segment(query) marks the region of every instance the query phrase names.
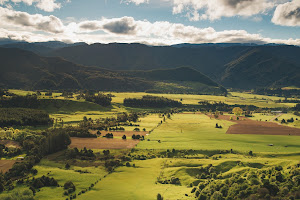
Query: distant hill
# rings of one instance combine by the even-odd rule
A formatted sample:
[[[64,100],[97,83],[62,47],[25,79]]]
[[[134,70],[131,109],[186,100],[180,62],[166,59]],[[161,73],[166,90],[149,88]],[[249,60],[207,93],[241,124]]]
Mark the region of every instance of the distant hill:
[[[182,68],[162,70],[142,71],[117,71],[109,70],[98,67],[88,67],[72,63],[61,58],[53,57],[43,57],[31,52],[15,48],[0,48],[0,57],[1,61],[0,70],[0,87],[31,89],[50,89],[54,90],[61,89],[92,89],[106,91],[137,91],[141,92],[145,91],[163,93],[161,92],[184,93],[211,94],[224,94],[226,90],[204,75],[197,71],[191,68]]]
[[[227,86],[235,86],[239,88],[250,89],[262,87],[283,87],[287,85],[300,85],[300,66],[296,66],[296,64],[290,62],[262,51],[261,49],[253,49],[236,59],[226,65],[225,64],[224,73],[221,79],[221,83]]]
[[[52,51],[56,49],[60,49],[61,48],[75,46],[79,45],[83,45],[86,43],[79,43],[69,44],[57,41],[41,42],[32,43],[24,42],[16,42],[10,41],[9,43],[3,42],[3,44],[0,43],[0,47],[7,48],[17,48],[30,51],[40,55],[47,55]]]
[[[164,69],[180,67],[185,66],[192,67],[201,72],[220,84],[230,88],[235,88],[250,89],[263,86],[266,87],[275,87],[288,86],[292,83],[299,87],[299,83],[296,79],[300,63],[300,47],[283,45],[270,44],[266,45],[244,44],[184,44],[175,46],[150,46],[139,44],[104,44],[82,45],[63,48],[52,51],[49,55],[62,57],[73,62],[83,64],[89,66],[99,66],[110,69],[117,70],[141,70]],[[287,71],[282,70],[285,66],[289,66]],[[242,58],[242,63],[236,62]],[[240,75],[236,75],[237,70]],[[241,68],[240,64],[244,65]]]
[[[297,77],[299,76],[300,58],[300,47],[274,44],[259,45],[255,44],[228,43],[210,44],[181,44],[170,46],[149,46],[135,43],[131,44],[122,43],[102,44],[94,44],[90,45],[86,44],[62,45],[61,47],[53,48],[42,43],[33,43],[28,46],[19,44],[19,47],[14,44],[6,45],[5,47],[12,46],[32,51],[41,55],[48,56],[61,57],[72,62],[86,66],[102,67],[111,70],[142,70],[171,69],[185,67],[189,67],[195,69],[221,85],[230,88],[249,89],[253,89],[257,87],[281,87],[290,86],[291,82],[295,86],[300,87]],[[156,74],[153,74],[146,79],[149,79]],[[287,70],[282,70],[287,66]]]

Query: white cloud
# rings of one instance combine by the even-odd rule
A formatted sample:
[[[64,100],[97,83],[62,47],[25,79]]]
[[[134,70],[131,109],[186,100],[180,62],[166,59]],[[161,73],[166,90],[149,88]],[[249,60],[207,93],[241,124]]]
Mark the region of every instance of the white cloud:
[[[64,30],[64,26],[59,18],[56,17],[52,15],[48,16],[44,16],[39,14],[31,15],[25,12],[21,12],[12,10],[5,8],[0,7],[0,27],[12,27],[10,28],[17,27],[23,29],[30,30],[34,30],[47,32],[52,33],[62,33]]]
[[[149,0],[121,0],[121,3],[127,3],[125,4],[133,3],[137,5],[144,4],[145,3],[149,3]]]
[[[61,8],[61,4],[60,3],[56,3],[55,0],[41,0],[36,4],[36,8],[37,6],[38,8],[47,12],[52,12],[56,9],[57,9]]]
[[[210,19],[211,20],[216,20],[224,17],[243,16],[248,17],[259,14],[264,13],[274,7],[276,1],[264,0],[200,0],[202,1],[196,0],[174,0],[173,14],[185,13],[190,20],[195,21]],[[199,12],[202,11],[202,14]]]
[[[155,45],[168,45],[180,43],[257,43],[261,44],[268,43],[279,43],[296,45],[300,45],[300,39],[277,40],[263,37],[259,34],[251,34],[244,30],[232,30],[216,31],[213,27],[201,28],[192,26],[188,26],[178,23],[173,23],[166,21],[162,21],[150,22],[146,20],[136,20],[132,17],[111,18],[111,19],[103,18],[99,20],[89,21],[74,22],[66,21],[64,25],[61,20],[53,15],[45,16],[39,14],[31,15],[25,12],[16,11],[0,7],[0,38],[9,38],[31,42],[55,40],[62,41],[82,42],[93,43],[98,42],[102,43],[119,42],[129,42],[127,43],[137,42]]]
[[[57,9],[61,8],[61,4],[56,2],[56,0],[0,0],[0,5],[7,5],[7,3],[15,3],[13,4],[23,3],[30,6],[33,5],[34,5],[38,8],[44,11],[48,12],[52,12],[56,9]],[[67,2],[69,2],[68,0]]]
[[[283,26],[300,26],[300,0],[293,0],[292,2],[288,2],[277,6],[272,19],[272,22],[275,24]]]

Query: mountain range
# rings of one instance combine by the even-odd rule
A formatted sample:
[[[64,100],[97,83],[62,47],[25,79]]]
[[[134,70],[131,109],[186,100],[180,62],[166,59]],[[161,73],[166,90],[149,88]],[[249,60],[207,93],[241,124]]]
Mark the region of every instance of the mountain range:
[[[48,89],[54,90],[75,89],[89,89],[105,91],[129,91],[165,93],[171,92],[174,93],[187,93],[210,94],[225,94],[227,90],[206,76],[192,68],[186,67],[162,70],[136,71],[115,71],[97,67],[86,66],[73,63],[62,58],[56,57],[43,57],[32,52],[14,48],[0,48],[0,57],[1,61],[0,72],[0,87],[11,88],[33,89],[37,90]]]
[[[249,89],[264,87],[276,87],[295,86],[300,87],[300,47],[294,46],[271,44],[264,45],[250,44],[229,44],[225,43],[217,44],[182,44],[170,46],[151,46],[135,43],[129,44],[125,43],[95,44],[90,45],[83,43],[68,44],[56,42],[36,43],[27,43],[22,42],[2,45],[3,48],[17,48],[33,52],[46,59],[64,60],[66,62],[76,63],[76,66],[80,66],[84,67],[86,71],[100,70],[105,71],[104,68],[111,73],[116,73],[124,75],[128,78],[132,78],[133,74],[144,80],[151,80],[151,73],[158,71],[166,77],[169,77],[168,72],[160,70],[174,70],[175,68],[188,69],[194,69],[204,77],[209,77],[211,81],[228,88]],[[194,79],[194,76],[189,77],[185,76],[185,82]],[[164,79],[165,83],[171,80]],[[172,80],[173,82],[178,80]]]

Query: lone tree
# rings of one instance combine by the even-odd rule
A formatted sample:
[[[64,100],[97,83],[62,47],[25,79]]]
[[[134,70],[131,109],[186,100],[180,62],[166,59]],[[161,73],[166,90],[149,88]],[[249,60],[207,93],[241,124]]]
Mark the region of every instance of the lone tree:
[[[163,199],[162,195],[158,193],[157,196],[157,200],[163,200]]]
[[[67,162],[65,166],[66,169],[70,169],[70,166]]]
[[[233,108],[232,112],[237,116],[239,116],[243,114],[243,110],[239,107],[234,107],[236,108]]]
[[[220,114],[219,111],[216,111],[214,114],[215,119],[218,119]]]
[[[124,140],[126,140],[126,135],[123,135],[122,138]]]

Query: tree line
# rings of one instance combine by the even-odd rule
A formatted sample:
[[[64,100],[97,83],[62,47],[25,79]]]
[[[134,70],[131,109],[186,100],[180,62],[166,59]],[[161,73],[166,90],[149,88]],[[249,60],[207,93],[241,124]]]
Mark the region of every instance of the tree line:
[[[29,126],[46,125],[50,125],[54,122],[52,121],[54,120],[50,119],[49,114],[44,111],[40,110],[25,108],[0,108],[0,127],[21,126]]]
[[[92,102],[105,107],[110,106],[111,104],[112,99],[110,95],[106,95],[102,93],[98,93],[97,95],[93,94],[86,94],[84,95],[84,99],[89,102]]]
[[[28,95],[24,96],[14,95],[10,97],[4,97],[0,95],[0,108],[10,108],[14,107],[25,108],[36,108],[40,106],[40,102],[37,97],[36,95]]]
[[[295,96],[299,96],[299,90],[297,89],[288,89],[286,90],[279,88],[272,89],[268,88],[261,88],[254,90],[255,95],[256,94],[265,95],[271,96],[269,95],[276,96],[286,97],[289,98]]]
[[[253,111],[259,108],[253,105],[239,105],[237,104],[233,105],[229,105],[225,103],[220,101],[220,102],[209,103],[208,101],[201,101],[197,103],[201,104],[200,105],[200,109],[202,110],[215,112],[216,111],[221,111],[228,112],[232,111],[233,108],[238,107],[242,108],[247,111]]]
[[[164,97],[160,97],[148,95],[146,95],[141,98],[142,99],[136,98],[125,98],[123,104],[124,102],[124,106],[131,107],[143,107],[156,108],[173,107],[181,107],[182,105],[182,103],[178,101],[172,100]]]

